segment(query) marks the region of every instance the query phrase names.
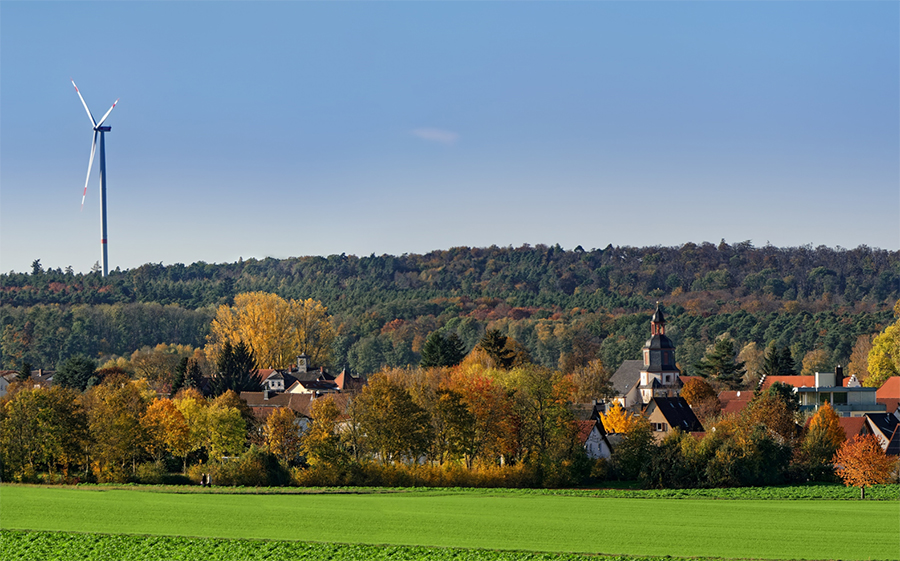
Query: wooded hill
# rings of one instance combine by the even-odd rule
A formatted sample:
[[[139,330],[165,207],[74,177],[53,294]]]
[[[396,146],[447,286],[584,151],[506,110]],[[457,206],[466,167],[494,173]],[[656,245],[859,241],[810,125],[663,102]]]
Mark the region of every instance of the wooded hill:
[[[900,296],[900,252],[860,247],[855,249],[754,247],[747,242],[731,245],[724,243],[686,244],[680,247],[609,247],[589,251],[543,246],[456,248],[424,254],[248,259],[229,264],[147,264],[132,270],[110,272],[109,277],[42,269],[38,260],[30,273],[0,274],[0,327],[0,361],[5,368],[18,368],[24,362],[46,369],[79,352],[95,358],[128,354],[142,347],[164,343],[203,346],[215,308],[241,292],[266,291],[288,298],[321,300],[333,316],[339,334],[332,366],[369,374],[384,365],[418,364],[420,348],[431,331],[456,332],[470,349],[488,327],[499,329],[526,347],[534,361],[551,367],[576,365],[597,357],[611,370],[624,360],[638,357],[656,301],[664,303],[680,366],[690,369],[717,336],[728,331],[740,349],[747,344],[789,346],[798,364],[811,349],[825,350],[827,366],[847,363],[858,336],[876,333],[893,320],[892,307]]]

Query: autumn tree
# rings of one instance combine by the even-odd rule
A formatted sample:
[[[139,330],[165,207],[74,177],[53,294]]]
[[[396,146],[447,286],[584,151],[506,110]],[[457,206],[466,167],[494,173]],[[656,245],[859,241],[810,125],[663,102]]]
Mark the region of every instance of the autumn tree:
[[[702,376],[732,390],[739,388],[743,384],[744,363],[737,360],[734,340],[727,336],[719,338],[701,361],[694,366]]]
[[[811,419],[808,429],[800,448],[800,452],[803,463],[812,480],[826,480],[835,476],[831,462],[833,457],[846,438],[844,430],[840,423],[838,416],[830,404],[824,403]]]
[[[85,393],[83,399],[89,420],[91,457],[94,462],[94,471],[100,481],[125,481],[130,473],[134,473],[138,459],[142,456],[145,440],[145,431],[140,421],[155,394],[145,380],[130,380],[124,377],[114,376],[108,378]]]
[[[774,391],[771,387],[764,391],[757,392],[739,416],[739,423],[740,435],[748,439],[757,427],[762,427],[768,435],[780,444],[793,444],[797,438],[798,430],[795,419],[796,408],[796,401],[782,394],[777,387]]]
[[[877,335],[872,342],[872,347],[868,357],[868,376],[863,383],[867,387],[880,387],[889,377],[900,375],[900,318],[896,322],[886,327],[883,332]],[[895,314],[900,315],[900,300],[895,307]]]
[[[148,407],[141,420],[145,435],[144,445],[148,452],[156,461],[160,461],[166,452],[177,458],[181,458],[183,463],[183,469],[186,469],[187,457],[191,450],[190,441],[190,432],[185,418],[170,399],[155,399]]]
[[[349,460],[349,456],[343,446],[337,428],[341,413],[332,396],[329,395],[314,401],[311,409],[312,421],[302,439],[301,446],[301,452],[311,466],[334,470],[341,467]]]
[[[10,397],[0,402],[0,463],[6,480],[30,480],[40,469],[47,468],[51,473],[60,468],[66,475],[71,467],[83,461],[88,438],[88,421],[80,402],[78,392],[71,388],[56,386],[49,389],[23,388]]]
[[[476,418],[466,403],[464,397],[460,392],[451,389],[443,388],[436,391],[434,409],[432,415],[435,437],[435,449],[432,457],[438,459],[439,463],[458,458],[472,458],[475,450],[476,436]]]
[[[469,440],[465,441],[464,454],[467,467],[471,468],[477,459],[493,465],[502,456],[509,457],[517,450],[521,423],[514,409],[511,394],[492,378],[478,374],[455,373],[446,387],[461,396],[474,420],[474,429]]]
[[[370,379],[368,385],[364,387],[355,401],[355,412],[360,431],[365,437],[365,445],[375,452],[381,461],[386,465],[396,460],[405,459],[411,461],[415,461],[426,452],[433,437],[431,424],[427,412],[414,402],[408,390],[379,373]]]
[[[806,353],[802,361],[801,375],[813,375],[818,372],[825,372],[829,369],[830,355],[823,349],[815,349]]]
[[[264,431],[265,442],[271,452],[285,465],[296,462],[301,452],[301,430],[296,413],[288,408],[278,407],[267,416]]]
[[[738,360],[744,363],[746,371],[744,377],[745,387],[751,387],[755,386],[762,375],[765,361],[765,352],[756,342],[752,341],[743,346],[738,356]]]
[[[161,343],[153,347],[146,346],[132,353],[129,361],[131,369],[137,377],[146,378],[154,389],[168,391],[172,388],[175,378],[176,369],[183,358],[189,358],[193,353],[193,348],[183,345],[169,345]]]
[[[641,423],[643,419],[640,415],[633,414],[624,409],[617,401],[604,413],[600,414],[602,424],[606,432],[610,434],[617,433],[621,434],[626,433],[637,424]]]
[[[215,356],[220,354],[225,343],[229,342],[234,346],[244,341],[251,348],[261,367],[266,368],[284,368],[290,366],[299,355],[305,353],[314,364],[326,364],[330,359],[331,347],[335,337],[335,332],[325,306],[313,299],[287,301],[277,295],[263,292],[253,292],[236,295],[232,306],[223,305],[218,308],[216,316],[211,325],[210,342],[210,355]]]
[[[679,395],[684,398],[701,420],[705,420],[718,414],[721,410],[721,404],[715,391],[705,380],[698,378],[690,378],[684,385]]]
[[[861,489],[861,498],[865,498],[865,487],[890,482],[897,463],[897,459],[886,455],[874,435],[857,436],[845,441],[833,458],[837,473],[846,486],[855,486]]]
[[[611,372],[605,367],[600,359],[592,359],[584,365],[573,366],[570,371],[575,389],[574,401],[586,402],[596,399],[604,399],[612,397],[616,394],[610,382]]]
[[[872,348],[875,335],[859,335],[852,350],[847,368],[847,374],[850,376],[855,376],[860,382],[864,382],[868,376],[868,362],[869,354]]]

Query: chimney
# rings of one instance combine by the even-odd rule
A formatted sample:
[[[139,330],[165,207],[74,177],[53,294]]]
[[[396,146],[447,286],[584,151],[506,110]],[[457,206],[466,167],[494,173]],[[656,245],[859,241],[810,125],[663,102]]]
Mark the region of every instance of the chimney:
[[[265,388],[263,391],[263,398],[264,400],[268,400],[269,398],[269,392],[268,388]]]
[[[843,387],[843,379],[844,379],[842,367],[840,364],[835,367],[835,387]]]

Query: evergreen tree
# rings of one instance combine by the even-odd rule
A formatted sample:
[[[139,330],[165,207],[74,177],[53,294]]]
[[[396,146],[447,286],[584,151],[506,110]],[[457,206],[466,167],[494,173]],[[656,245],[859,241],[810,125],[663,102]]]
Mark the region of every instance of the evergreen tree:
[[[97,366],[97,362],[83,355],[76,355],[66,360],[60,364],[53,378],[54,385],[74,388],[83,391],[87,388],[89,382],[96,372]]]
[[[507,347],[507,337],[501,334],[500,330],[491,329],[486,331],[479,343],[481,347],[494,361],[498,368],[509,369],[515,361],[516,353]]]
[[[778,348],[777,346],[771,346],[766,354],[763,366],[763,373],[767,376],[779,376],[796,375],[797,373],[794,361],[789,347]]]
[[[454,333],[445,338],[437,330],[429,335],[421,351],[422,359],[420,363],[421,367],[445,367],[454,366],[460,363],[465,355],[465,346],[461,339]]]
[[[220,395],[229,390],[239,393],[243,391],[260,391],[261,384],[256,374],[257,370],[256,361],[249,346],[240,341],[236,346],[226,342],[217,360],[217,372],[212,381],[212,388],[214,395]]]
[[[737,360],[734,342],[730,337],[722,337],[716,341],[714,347],[695,367],[704,378],[711,379],[733,390],[741,386],[744,373],[744,363]]]
[[[17,379],[19,381],[24,381],[29,380],[31,376],[31,372],[33,368],[31,362],[23,361],[21,366],[18,372]]]

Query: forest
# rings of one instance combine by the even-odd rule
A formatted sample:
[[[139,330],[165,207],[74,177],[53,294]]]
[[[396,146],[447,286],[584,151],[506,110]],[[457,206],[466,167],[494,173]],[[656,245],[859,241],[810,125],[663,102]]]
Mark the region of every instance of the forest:
[[[217,307],[246,292],[263,291],[291,299],[315,299],[327,307],[335,332],[329,367],[367,374],[389,367],[416,366],[424,344],[430,333],[456,334],[469,352],[488,329],[496,329],[522,346],[537,365],[563,369],[599,358],[607,369],[614,371],[623,360],[635,358],[647,337],[650,316],[658,301],[666,307],[669,335],[678,347],[678,364],[689,373],[717,337],[728,335],[749,358],[762,356],[767,346],[788,347],[798,366],[814,352],[817,369],[849,364],[853,350],[893,321],[892,307],[900,296],[900,252],[871,248],[755,247],[748,242],[731,244],[687,243],[679,247],[617,247],[565,250],[557,246],[454,248],[422,254],[249,259],[227,264],[148,264],[102,277],[96,272],[78,275],[70,269],[45,269],[37,258],[30,272],[0,274],[0,365],[6,369],[35,368],[53,369],[71,356],[84,355],[102,363],[162,344],[204,348]]]

